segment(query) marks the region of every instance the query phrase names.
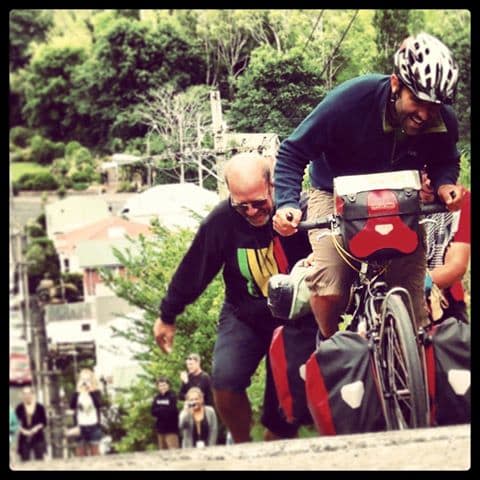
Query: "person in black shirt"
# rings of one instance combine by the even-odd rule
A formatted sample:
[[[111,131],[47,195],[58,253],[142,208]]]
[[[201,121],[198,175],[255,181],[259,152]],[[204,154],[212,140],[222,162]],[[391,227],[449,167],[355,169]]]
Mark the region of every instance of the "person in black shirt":
[[[18,439],[18,452],[22,461],[29,461],[31,457],[31,453],[34,453],[35,460],[43,460],[46,449],[46,441],[44,431],[47,424],[47,418],[44,406],[36,400],[35,394],[32,388],[28,386],[23,388],[22,393],[22,402],[17,405],[15,411],[17,417],[20,424]]]
[[[175,393],[170,388],[170,381],[165,377],[160,377],[157,382],[158,394],[155,396],[151,406],[151,415],[156,418],[156,427],[158,442],[158,447],[160,450],[165,449],[170,449],[179,448],[178,423],[179,413],[177,407],[177,399]]]
[[[295,437],[298,428],[288,423],[281,415],[267,354],[274,329],[282,324],[281,320],[273,317],[267,305],[268,281],[273,274],[288,273],[297,261],[308,256],[311,250],[307,235],[302,232],[288,237],[281,237],[273,230],[272,217],[274,213],[272,173],[274,159],[252,153],[236,155],[225,164],[224,174],[230,196],[218,204],[202,222],[190,247],[179,266],[160,305],[159,317],[155,322],[153,329],[155,340],[163,352],[171,353],[175,331],[175,319],[187,305],[193,303],[217,274],[222,270],[225,287],[225,297],[220,315],[217,338],[213,355],[212,383],[215,406],[222,422],[231,434],[235,443],[250,441],[250,430],[252,423],[251,405],[246,391],[261,360],[266,357],[266,384],[261,422],[266,428],[264,435],[265,440]]]
[[[209,375],[201,369],[201,359],[198,353],[190,353],[186,360],[186,365],[187,371],[182,371],[180,374],[180,378],[182,383],[179,394],[179,399],[184,400],[186,394],[191,387],[197,387],[201,389],[204,395],[205,403],[207,405],[213,406],[213,403],[211,387],[211,379]]]

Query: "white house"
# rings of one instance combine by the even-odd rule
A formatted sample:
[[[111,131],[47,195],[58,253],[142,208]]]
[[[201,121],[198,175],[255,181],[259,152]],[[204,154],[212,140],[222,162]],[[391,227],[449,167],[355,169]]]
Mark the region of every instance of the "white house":
[[[148,224],[152,218],[158,218],[161,223],[168,228],[182,227],[187,228],[196,228],[199,222],[198,217],[204,218],[219,201],[219,197],[217,193],[203,188],[191,183],[181,183],[177,184],[170,184],[158,185],[143,192],[128,200],[119,213],[132,221]]]
[[[71,196],[45,205],[46,221],[47,236],[53,241],[56,235],[68,232],[112,215],[107,203],[102,197],[86,195],[84,196]]]

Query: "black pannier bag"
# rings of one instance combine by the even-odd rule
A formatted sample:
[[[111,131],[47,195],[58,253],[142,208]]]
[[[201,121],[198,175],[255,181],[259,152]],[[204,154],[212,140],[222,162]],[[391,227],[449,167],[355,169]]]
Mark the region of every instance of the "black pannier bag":
[[[348,331],[337,332],[328,339],[321,342],[306,364],[306,387],[307,403],[317,431],[322,435],[348,434],[381,431],[386,429],[380,398],[380,387],[377,380],[370,351],[367,340],[357,333]]]
[[[367,260],[381,260],[404,254],[414,253],[419,241],[418,216],[419,208],[419,192],[421,188],[421,182],[418,170],[404,170],[400,171],[360,175],[342,176],[334,178],[334,213],[340,216],[340,229],[345,247],[351,254],[360,259]]]
[[[471,342],[470,325],[460,321],[453,317],[449,317],[441,322],[434,324],[427,329],[427,337],[425,343],[428,391],[430,403],[430,420],[431,426],[437,426],[470,423],[471,419],[471,383],[470,348]]]
[[[298,425],[309,425],[313,423],[307,405],[305,389],[305,363],[315,349],[316,343],[317,325],[314,318],[311,314],[303,317],[295,322],[290,322],[277,328],[274,332],[269,350],[269,358],[279,404],[287,422]]]

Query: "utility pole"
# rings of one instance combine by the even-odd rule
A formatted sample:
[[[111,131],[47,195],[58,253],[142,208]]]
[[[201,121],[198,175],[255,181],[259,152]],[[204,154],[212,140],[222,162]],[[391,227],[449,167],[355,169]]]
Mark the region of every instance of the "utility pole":
[[[200,116],[198,113],[196,117],[197,140],[197,152],[198,176],[199,186],[203,188],[203,176],[202,165],[201,144],[201,135]]]
[[[220,94],[218,90],[210,91],[210,97],[212,120],[212,128],[214,140],[214,147],[216,158],[216,169],[218,178],[223,179],[223,170],[225,159],[224,131],[225,129],[223,121]],[[228,191],[224,182],[222,181],[217,182],[218,187],[217,187],[220,198],[226,198],[228,195]]]
[[[37,309],[38,313],[36,322],[38,342],[37,346],[40,359],[41,370],[39,373],[44,383],[45,399],[45,406],[48,413],[51,451],[53,458],[63,458],[63,416],[62,405],[60,396],[58,379],[60,372],[56,369],[55,360],[53,356],[49,354],[46,330],[45,307],[51,302],[54,283],[50,278],[45,278],[39,282],[37,289]]]

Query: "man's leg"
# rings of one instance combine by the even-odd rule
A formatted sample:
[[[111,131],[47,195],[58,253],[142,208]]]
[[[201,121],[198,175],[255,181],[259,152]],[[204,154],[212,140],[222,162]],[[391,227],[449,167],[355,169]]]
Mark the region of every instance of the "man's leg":
[[[213,355],[212,388],[214,396],[215,408],[222,422],[231,433],[235,444],[251,441],[250,432],[252,421],[252,410],[246,391],[257,368],[266,351],[264,339],[248,325],[237,318],[237,310],[229,304],[225,304],[221,311],[218,329],[218,334]]]
[[[354,278],[355,272],[339,255],[335,247],[328,229],[315,229],[309,231],[309,238],[312,248],[314,260],[314,264],[305,279],[311,293],[310,304],[321,333],[326,339],[338,331],[338,321],[345,308],[348,301],[350,286]],[[331,193],[314,189],[309,199],[307,216],[309,220],[327,216],[333,212],[333,197]],[[341,236],[337,236],[337,241],[342,244]]]
[[[179,448],[179,439],[178,434],[174,433],[168,433],[164,435],[165,444],[165,448],[168,449],[175,449]]]
[[[252,412],[250,402],[245,391],[240,393],[224,390],[219,390],[213,389],[215,405],[219,415],[226,428],[230,431],[235,443],[247,442],[251,441],[250,432],[252,421]]]
[[[405,288],[409,291],[412,301],[414,313],[414,318],[417,328],[421,326],[425,327],[429,324],[428,313],[426,308],[425,293],[424,287],[426,270],[426,254],[423,233],[421,229],[420,236],[420,241],[416,251],[409,255],[396,258],[393,259],[385,275],[385,278],[390,288],[397,286]]]
[[[310,304],[321,333],[325,339],[333,335],[338,329],[338,323],[340,315],[342,314],[346,306],[344,297],[339,296],[320,296],[312,294],[310,298]]]

